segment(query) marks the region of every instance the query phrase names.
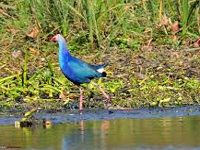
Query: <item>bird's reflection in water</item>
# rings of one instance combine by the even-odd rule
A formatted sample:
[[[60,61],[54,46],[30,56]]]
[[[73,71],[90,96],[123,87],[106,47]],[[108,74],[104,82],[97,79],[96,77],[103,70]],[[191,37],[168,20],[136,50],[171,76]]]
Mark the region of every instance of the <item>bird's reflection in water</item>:
[[[87,126],[86,126],[84,121],[82,119],[82,121],[74,123],[74,128],[72,132],[71,130],[71,133],[67,135],[65,135],[62,141],[62,150],[80,150],[97,149],[95,150],[101,149],[101,150],[105,149],[106,143],[106,136],[108,133],[110,123],[108,120],[98,121],[96,122],[98,123],[87,124]]]

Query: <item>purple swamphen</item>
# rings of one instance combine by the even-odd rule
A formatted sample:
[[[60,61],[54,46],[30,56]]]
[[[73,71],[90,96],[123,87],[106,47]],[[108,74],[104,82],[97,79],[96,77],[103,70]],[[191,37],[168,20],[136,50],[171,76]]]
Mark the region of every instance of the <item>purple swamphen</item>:
[[[57,41],[59,45],[59,61],[60,67],[63,73],[67,79],[68,79],[76,85],[79,86],[80,94],[79,110],[83,110],[83,92],[79,84],[88,83],[92,80],[90,79],[104,77],[106,76],[106,73],[104,71],[105,64],[97,65],[92,65],[85,62],[71,55],[68,50],[65,38],[63,37],[59,34],[57,34],[51,38],[51,41],[55,42]],[[107,95],[103,89],[97,84],[93,82],[92,83],[97,86],[105,97],[108,103],[109,103],[110,99],[109,95]]]

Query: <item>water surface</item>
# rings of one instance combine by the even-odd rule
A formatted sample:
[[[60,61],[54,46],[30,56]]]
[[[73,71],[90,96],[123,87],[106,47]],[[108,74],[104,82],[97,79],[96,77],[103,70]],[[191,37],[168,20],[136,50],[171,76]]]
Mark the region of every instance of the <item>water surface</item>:
[[[144,150],[161,150],[159,149],[168,150],[193,150],[200,149],[200,115],[195,116],[164,117],[150,118],[131,118],[107,120],[81,120],[70,122],[56,124],[48,128],[41,127],[25,128],[16,128],[12,125],[0,125],[0,149],[5,149],[8,147],[14,147],[6,149],[12,149],[34,150],[38,149],[45,150]]]

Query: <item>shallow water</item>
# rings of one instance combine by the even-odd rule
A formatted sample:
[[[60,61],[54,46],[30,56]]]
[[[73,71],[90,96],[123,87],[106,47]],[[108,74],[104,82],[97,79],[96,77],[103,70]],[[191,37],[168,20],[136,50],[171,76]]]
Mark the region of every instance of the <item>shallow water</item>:
[[[1,116],[0,119],[0,142],[0,149],[12,149],[35,150],[39,149],[44,150],[161,150],[193,150],[200,149],[200,118],[199,107],[184,107],[182,108],[162,109],[126,111],[118,111],[108,112],[104,111],[90,112],[86,112],[82,115],[68,113],[64,115],[59,114],[55,115],[49,114],[44,115],[40,114],[35,115],[39,118],[43,116],[44,117],[50,119],[55,123],[51,127],[45,128],[41,126],[29,128],[16,128],[9,123],[20,117],[9,117]],[[95,116],[102,116],[100,118],[95,119]]]

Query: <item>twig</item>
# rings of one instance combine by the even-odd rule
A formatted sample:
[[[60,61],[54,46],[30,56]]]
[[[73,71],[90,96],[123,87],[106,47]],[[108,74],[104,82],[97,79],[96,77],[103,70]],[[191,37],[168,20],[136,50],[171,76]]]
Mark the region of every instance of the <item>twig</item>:
[[[181,50],[183,52],[189,52],[196,51],[200,50],[200,47],[196,47],[198,48],[189,48]]]

